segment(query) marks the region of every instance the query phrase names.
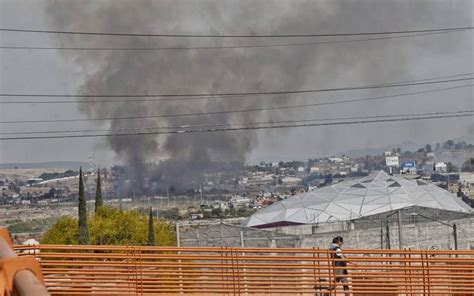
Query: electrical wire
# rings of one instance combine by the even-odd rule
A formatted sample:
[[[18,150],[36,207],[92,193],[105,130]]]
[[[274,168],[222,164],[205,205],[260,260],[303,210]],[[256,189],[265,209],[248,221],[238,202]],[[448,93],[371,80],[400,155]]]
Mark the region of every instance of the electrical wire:
[[[287,124],[291,123],[312,122],[343,120],[371,119],[384,118],[408,117],[419,116],[444,115],[449,114],[462,114],[473,113],[474,109],[472,110],[465,110],[445,112],[418,113],[412,114],[386,115],[381,115],[357,117],[341,117],[329,118],[311,119],[289,120],[268,121],[264,121],[245,123],[215,123],[193,124],[183,124],[170,126],[150,127],[137,127],[113,129],[93,129],[71,130],[62,130],[40,131],[16,132],[0,132],[0,135],[9,135],[32,134],[43,134],[66,133],[95,132],[112,132],[146,130],[157,130],[178,129],[185,128],[208,127],[239,126],[246,126],[268,124],[280,124],[284,123]]]
[[[368,85],[348,87],[330,88],[299,90],[275,91],[249,92],[210,93],[208,94],[201,93],[189,94],[143,94],[139,95],[113,94],[88,95],[84,94],[67,95],[51,94],[30,94],[8,93],[0,93],[0,97],[51,97],[74,98],[148,98],[152,97],[157,98],[162,98],[156,100],[191,100],[214,99],[222,97],[255,96],[283,95],[328,92],[355,90],[377,89],[384,88],[404,87],[409,86],[426,85],[474,80],[474,77],[469,77],[467,78],[461,78],[444,80],[415,82],[395,83],[389,83],[373,85]],[[60,103],[60,101],[23,101],[23,103],[47,104],[54,103]],[[3,101],[2,104],[13,104],[18,103],[18,101]],[[82,101],[85,102],[98,102],[91,99],[91,101]],[[64,101],[67,102],[75,102],[73,101]]]
[[[280,43],[253,45],[234,45],[212,46],[199,46],[181,47],[177,46],[165,47],[53,47],[31,46],[0,46],[0,49],[11,50],[52,50],[77,51],[143,51],[147,52],[160,51],[193,50],[208,50],[231,49],[267,48],[278,47],[308,46],[315,45],[335,44],[346,43],[353,43],[367,41],[382,40],[399,39],[442,34],[454,32],[464,32],[469,30],[461,29],[463,30],[450,30],[435,32],[423,33],[406,35],[369,38],[345,40],[327,41],[306,42],[294,43]]]
[[[68,119],[35,120],[24,120],[4,121],[0,121],[0,124],[38,123],[74,122],[102,121],[117,120],[131,120],[142,119],[165,118],[199,116],[203,116],[225,114],[268,111],[290,109],[313,107],[317,106],[341,104],[358,102],[379,100],[399,97],[443,91],[470,87],[474,86],[474,84],[470,84],[466,85],[463,85],[445,88],[404,93],[391,95],[362,98],[348,100],[324,102],[308,104],[303,104],[283,106],[270,107],[233,110],[228,110],[205,112],[184,113],[170,114],[161,114],[145,116],[108,117],[83,119],[76,118]]]
[[[85,103],[89,102],[96,103],[122,102],[158,102],[167,101],[182,100],[182,99],[162,100],[157,100],[155,97],[150,99],[135,99],[131,100],[127,99],[109,100],[111,99],[105,100],[81,100],[80,102],[76,101],[72,101],[68,100],[64,101],[55,100],[51,101],[0,101],[0,104],[52,104],[58,103],[59,104],[66,104]],[[458,77],[470,75],[474,75],[474,72],[465,73],[450,75],[440,76],[427,78],[412,80],[402,81],[380,84],[378,85],[382,86],[391,85],[395,85],[405,83],[409,83],[426,81],[440,79]],[[241,98],[244,96],[231,96],[226,98]],[[209,99],[207,98],[196,98],[199,99]],[[190,98],[183,98],[187,100]],[[196,99],[195,97],[191,99]]]
[[[224,128],[198,129],[170,131],[158,131],[127,133],[98,134],[86,135],[70,135],[36,136],[12,137],[1,137],[0,141],[30,140],[49,139],[80,138],[112,137],[123,136],[135,136],[158,135],[181,134],[198,133],[223,132],[253,130],[279,129],[284,128],[310,127],[325,126],[351,125],[356,124],[381,123],[403,121],[424,120],[432,119],[451,118],[457,118],[470,116],[474,116],[474,113],[468,114],[444,115],[437,115],[417,117],[410,117],[387,119],[388,118],[372,120],[347,121],[323,123],[305,123],[289,125],[272,125],[268,126]]]
[[[465,26],[461,27],[455,27],[431,29],[406,30],[394,31],[370,32],[342,33],[310,34],[237,34],[233,35],[227,34],[168,34],[146,33],[100,32],[72,31],[48,30],[30,29],[0,28],[0,31],[7,32],[36,33],[51,34],[83,35],[98,36],[117,36],[140,37],[162,37],[185,38],[283,38],[306,37],[326,37],[349,36],[374,35],[386,35],[401,34],[420,33],[437,32],[459,30],[470,30],[474,29],[474,26]]]

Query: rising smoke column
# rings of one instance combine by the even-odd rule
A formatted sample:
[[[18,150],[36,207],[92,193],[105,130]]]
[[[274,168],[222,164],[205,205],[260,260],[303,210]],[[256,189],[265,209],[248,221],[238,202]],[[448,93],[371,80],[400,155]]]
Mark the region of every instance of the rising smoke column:
[[[357,84],[371,84],[384,81],[384,77],[410,77],[410,70],[404,59],[380,60],[387,51],[396,55],[400,50],[397,41],[371,42],[366,47],[356,43],[333,47],[308,46],[255,49],[148,51],[122,51],[84,52],[64,55],[70,59],[72,55],[75,62],[82,67],[87,76],[80,90],[81,94],[172,94],[286,90],[347,85],[344,81],[337,80],[341,74],[350,71]],[[446,8],[431,1],[393,1],[389,3],[378,1],[172,1],[133,0],[69,1],[50,1],[47,8],[53,26],[62,30],[80,31],[145,33],[149,32],[172,33],[256,34],[313,33],[392,30],[408,28],[452,26],[449,21],[433,26],[433,10]],[[245,162],[246,157],[258,143],[257,131],[222,133],[201,133],[181,135],[126,137],[112,137],[105,140],[115,153],[129,166],[138,185],[144,180],[146,162],[161,159],[183,164],[178,171],[168,170],[171,179],[197,175],[212,162],[226,161]],[[182,113],[269,107],[302,102],[304,97],[277,96],[272,98],[262,97],[165,102],[82,103],[78,106],[89,118]],[[261,40],[237,39],[214,39],[84,36],[63,36],[58,37],[61,44],[101,47],[151,47],[279,43],[291,41],[300,42],[310,40],[298,38],[281,40],[277,38]],[[257,112],[188,117],[138,120],[112,120],[108,126],[112,130],[126,128],[211,123],[228,123],[301,118],[311,114],[311,110],[285,110],[281,112]],[[415,50],[424,43],[415,42],[407,48]],[[384,63],[383,75],[373,69]],[[398,14],[407,16],[404,20],[394,17],[394,7]],[[328,141],[336,135],[329,134],[321,141]],[[443,42],[437,49],[442,51],[447,45]],[[284,131],[270,131],[281,136]],[[379,25],[386,24],[386,29]]]
[[[237,92],[248,89],[255,91],[271,89],[298,89],[302,80],[297,70],[303,68],[313,54],[311,49],[299,49],[298,59],[281,57],[282,49],[267,49],[263,54],[255,50],[236,49],[230,50],[148,52],[121,51],[81,53],[77,58],[77,63],[90,69],[91,73],[79,91],[84,94],[210,93],[225,91]],[[130,137],[113,137],[107,139],[109,145],[133,170],[137,182],[143,179],[144,165],[147,161],[164,157],[185,165],[187,174],[198,173],[210,163],[219,161],[244,162],[246,156],[257,143],[256,132],[249,131],[230,133],[205,133],[181,135]],[[185,10],[187,4],[180,5],[174,2],[130,1],[109,1],[93,2],[53,1],[49,7],[53,22],[61,28],[73,29],[78,28],[96,31],[167,31],[180,30],[181,23],[188,18],[193,20],[193,9]],[[289,100],[284,96],[276,98],[240,98],[169,102],[81,103],[79,109],[90,117],[120,117],[134,115],[166,114],[256,108],[275,105]],[[187,124],[247,122],[278,119],[278,112],[270,115],[253,112],[192,117],[138,120],[111,120],[110,130],[123,128]],[[135,47],[180,45],[189,46],[204,41],[200,40],[133,38],[119,39],[115,37],[63,37],[63,41],[74,42]],[[222,28],[222,32],[253,32],[245,22],[246,15],[252,14],[253,7],[244,7],[239,11],[214,12],[216,20],[198,20],[203,29],[195,33],[204,32],[209,28],[219,34],[216,29],[222,20],[229,17],[242,24],[242,28]],[[246,40],[211,40],[205,40],[206,44],[241,43]],[[200,8],[213,10],[213,1]],[[180,14],[178,19],[170,18],[175,12]],[[88,24],[84,19],[93,20],[93,24]],[[184,172],[171,172],[178,176]]]

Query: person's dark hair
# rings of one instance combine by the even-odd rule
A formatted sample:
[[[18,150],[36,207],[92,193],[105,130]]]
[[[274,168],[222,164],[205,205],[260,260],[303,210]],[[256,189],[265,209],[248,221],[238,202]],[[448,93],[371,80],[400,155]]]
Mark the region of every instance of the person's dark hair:
[[[333,239],[332,243],[336,243],[343,242],[343,238],[340,236],[338,236],[334,238]]]

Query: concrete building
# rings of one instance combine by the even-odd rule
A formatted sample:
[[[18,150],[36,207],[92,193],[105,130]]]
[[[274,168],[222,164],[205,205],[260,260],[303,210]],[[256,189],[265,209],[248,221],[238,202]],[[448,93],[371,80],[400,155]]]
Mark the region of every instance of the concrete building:
[[[446,163],[442,162],[438,162],[440,163],[435,163],[435,170],[436,172],[445,173],[447,172],[447,167]]]

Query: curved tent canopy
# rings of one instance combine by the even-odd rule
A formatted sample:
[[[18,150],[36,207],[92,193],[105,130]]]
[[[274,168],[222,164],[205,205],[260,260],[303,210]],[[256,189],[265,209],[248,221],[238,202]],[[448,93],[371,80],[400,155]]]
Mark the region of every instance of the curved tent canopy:
[[[464,213],[471,213],[471,207],[453,194],[432,184],[428,184],[419,180],[410,180],[397,176],[390,176],[383,171],[377,173],[361,179],[342,182],[290,197],[274,204],[257,212],[243,222],[244,226],[261,228],[290,225],[321,223],[336,221],[346,221],[415,206]]]

